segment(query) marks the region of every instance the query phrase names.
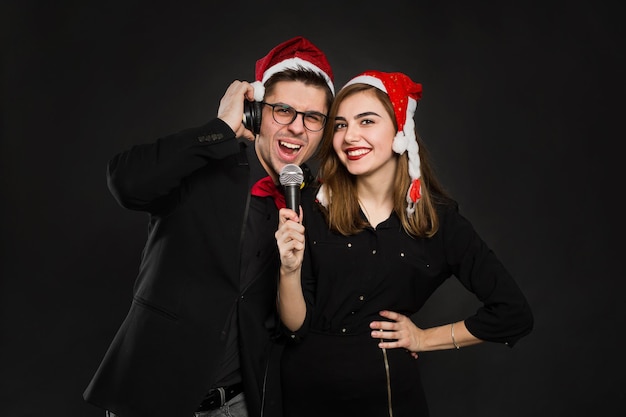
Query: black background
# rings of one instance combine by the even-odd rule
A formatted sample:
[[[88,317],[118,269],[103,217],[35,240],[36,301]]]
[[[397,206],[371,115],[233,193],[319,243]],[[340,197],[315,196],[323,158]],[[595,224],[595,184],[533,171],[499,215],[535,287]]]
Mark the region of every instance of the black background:
[[[2,5],[2,116],[0,150],[0,416],[103,416],[102,411],[82,401],[82,394],[130,304],[133,283],[146,233],[147,217],[118,207],[106,187],[105,169],[108,159],[123,149],[187,127],[199,125],[214,117],[222,94],[233,79],[254,80],[254,62],[276,44],[296,35],[304,35],[328,54],[338,88],[356,73],[369,69],[405,72],[425,87],[416,118],[418,128],[431,153],[441,180],[526,293],[536,316],[535,330],[513,349],[489,344],[453,351],[420,354],[433,417],[472,416],[622,416],[626,405],[624,343],[626,317],[622,238],[624,232],[622,150],[624,135],[625,58],[623,16],[601,1],[514,2],[412,1],[376,2],[290,2],[206,1],[198,3],[129,1],[98,2],[3,1]],[[420,314],[420,326],[461,319],[472,312],[477,303],[452,279],[437,292]]]

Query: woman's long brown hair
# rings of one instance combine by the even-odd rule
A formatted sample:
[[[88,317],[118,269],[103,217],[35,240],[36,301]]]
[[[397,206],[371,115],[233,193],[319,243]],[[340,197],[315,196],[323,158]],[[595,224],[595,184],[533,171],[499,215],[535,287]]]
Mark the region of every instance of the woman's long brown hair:
[[[365,84],[352,84],[342,89],[337,95],[330,109],[328,121],[317,157],[320,164],[318,178],[321,183],[325,184],[326,200],[330,202],[327,209],[322,208],[331,230],[346,235],[356,234],[367,226],[367,222],[361,217],[356,186],[356,176],[349,173],[338,157],[333,148],[334,127],[338,108],[343,100],[359,92],[373,94],[381,101],[397,129],[396,120],[391,102],[387,94],[373,86]],[[408,171],[408,156],[406,152],[401,155],[395,154],[398,159],[393,191],[394,211],[399,218],[405,231],[414,237],[430,237],[438,231],[439,221],[435,205],[439,201],[449,197],[437,179],[430,162],[428,153],[417,132],[415,132],[419,147],[421,175],[421,198],[410,216],[406,211],[407,204],[406,197],[411,181]]]

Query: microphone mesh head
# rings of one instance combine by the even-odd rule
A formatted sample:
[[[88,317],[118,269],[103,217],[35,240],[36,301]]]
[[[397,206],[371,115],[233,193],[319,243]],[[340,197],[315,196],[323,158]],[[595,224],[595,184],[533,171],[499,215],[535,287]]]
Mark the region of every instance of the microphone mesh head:
[[[279,175],[279,180],[282,186],[292,185],[296,185],[300,186],[304,181],[304,177],[302,169],[298,165],[292,164],[288,164],[284,166]]]

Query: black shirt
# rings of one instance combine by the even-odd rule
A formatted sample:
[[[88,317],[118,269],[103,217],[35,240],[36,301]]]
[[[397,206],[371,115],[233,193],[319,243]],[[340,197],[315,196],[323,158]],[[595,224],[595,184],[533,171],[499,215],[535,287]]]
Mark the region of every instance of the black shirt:
[[[493,252],[478,235],[469,221],[460,214],[454,201],[437,207],[441,227],[432,238],[414,238],[404,231],[397,215],[393,214],[375,228],[369,227],[356,235],[344,236],[330,231],[314,199],[313,192],[302,195],[307,240],[302,271],[303,288],[307,304],[307,316],[301,329],[290,336],[296,340],[305,335],[309,326],[324,333],[340,335],[369,332],[369,322],[382,319],[378,311],[391,310],[409,316],[417,312],[431,295],[447,278],[454,276],[484,304],[464,322],[471,333],[482,340],[505,343],[511,346],[520,338],[531,331],[533,320],[532,314],[524,296],[511,276]]]

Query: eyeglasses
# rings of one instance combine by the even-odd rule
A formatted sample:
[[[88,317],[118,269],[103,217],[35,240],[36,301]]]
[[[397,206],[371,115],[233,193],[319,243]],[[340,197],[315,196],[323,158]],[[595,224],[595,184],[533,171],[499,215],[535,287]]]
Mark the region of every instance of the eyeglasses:
[[[298,111],[288,105],[280,103],[273,104],[265,102],[260,102],[263,104],[272,107],[272,115],[274,120],[281,125],[288,125],[294,122],[298,115],[302,115],[304,127],[313,132],[317,132],[323,129],[326,123],[327,116],[321,113],[313,111],[303,112]]]

